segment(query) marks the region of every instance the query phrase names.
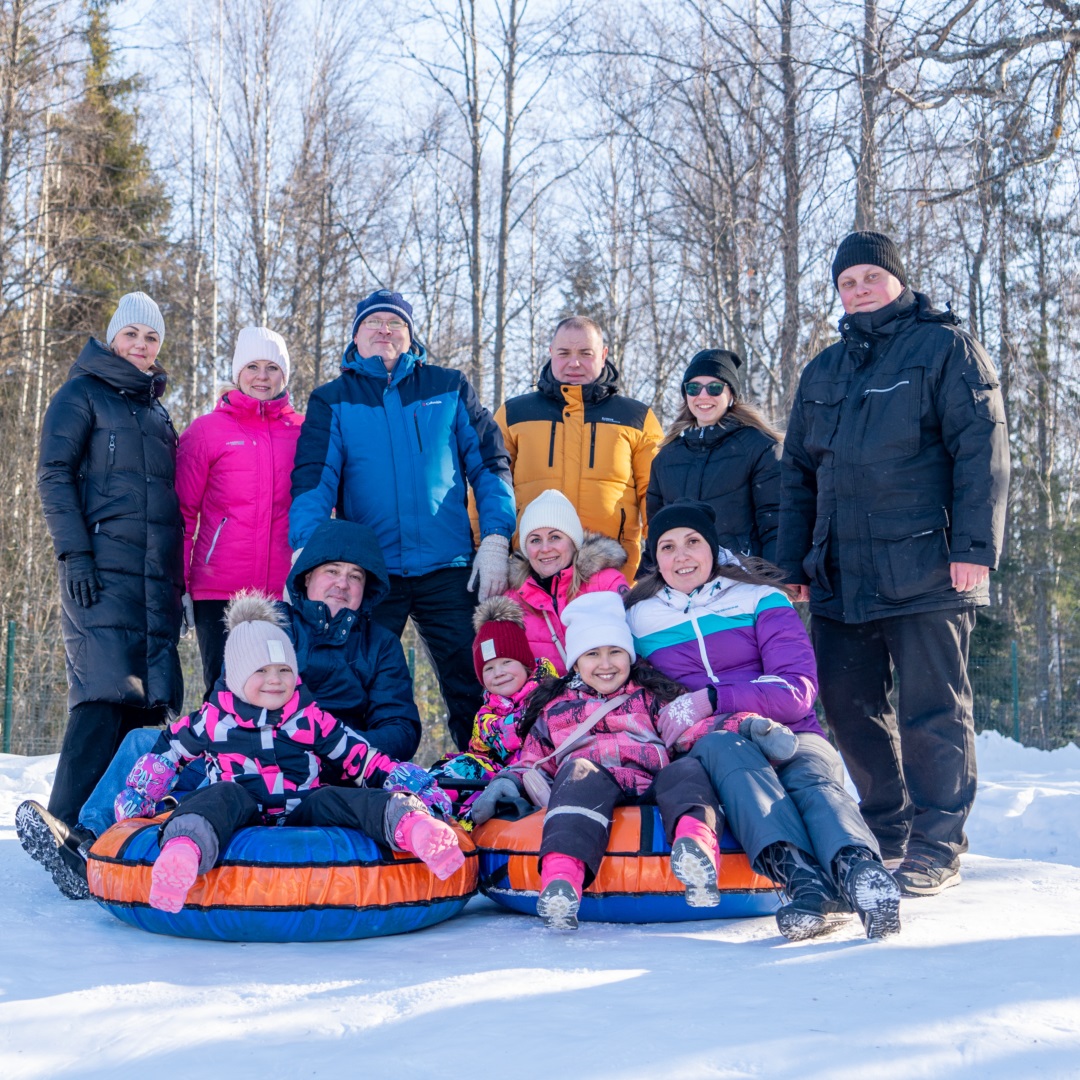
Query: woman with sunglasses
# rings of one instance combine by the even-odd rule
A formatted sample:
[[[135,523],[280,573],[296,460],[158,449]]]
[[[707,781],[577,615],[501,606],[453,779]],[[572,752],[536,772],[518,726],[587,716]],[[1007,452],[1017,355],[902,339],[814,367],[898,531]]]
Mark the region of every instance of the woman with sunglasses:
[[[733,552],[774,560],[780,493],[779,464],[782,436],[756,407],[741,400],[740,356],[724,349],[705,349],[693,356],[682,378],[683,403],[653,461],[646,502],[648,520],[679,498],[691,498],[708,504],[715,512],[720,545]]]

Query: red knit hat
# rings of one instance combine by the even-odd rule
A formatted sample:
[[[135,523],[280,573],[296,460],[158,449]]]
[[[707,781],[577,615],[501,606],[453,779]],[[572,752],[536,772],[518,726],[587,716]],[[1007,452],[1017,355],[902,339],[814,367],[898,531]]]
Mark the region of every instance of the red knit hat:
[[[524,629],[524,617],[519,605],[509,597],[499,596],[490,599],[479,605],[474,613],[473,624],[477,632],[472,648],[475,672],[479,681],[483,682],[482,670],[486,663],[496,658],[509,658],[520,662],[530,673],[536,662]]]

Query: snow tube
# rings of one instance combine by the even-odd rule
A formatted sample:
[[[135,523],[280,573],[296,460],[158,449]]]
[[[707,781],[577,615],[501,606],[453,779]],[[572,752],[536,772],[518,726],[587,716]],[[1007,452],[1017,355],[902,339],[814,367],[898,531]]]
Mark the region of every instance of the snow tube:
[[[780,904],[772,881],[755,873],[734,838],[726,829],[720,841],[721,857],[718,885],[722,900],[716,908],[692,908],[685,903],[685,888],[670,871],[670,851],[656,806],[616,807],[606,854],[596,879],[584,892],[578,916],[580,920],[637,923],[764,916],[775,913]],[[481,892],[502,906],[519,913],[535,915],[540,879],[538,859],[544,813],[538,812],[517,820],[492,819],[475,829],[471,837],[479,850]]]
[[[467,862],[446,881],[439,881],[418,858],[391,851],[358,830],[333,827],[254,827],[238,831],[223,853],[221,864],[196,880],[184,908],[175,915],[148,906],[152,864],[159,853],[158,831],[165,815],[152,819],[129,819],[110,828],[91,846],[86,873],[92,898],[123,922],[156,933],[226,941],[269,942],[346,940],[410,932],[442,922],[460,912],[477,889],[477,852],[465,832],[456,830]]]

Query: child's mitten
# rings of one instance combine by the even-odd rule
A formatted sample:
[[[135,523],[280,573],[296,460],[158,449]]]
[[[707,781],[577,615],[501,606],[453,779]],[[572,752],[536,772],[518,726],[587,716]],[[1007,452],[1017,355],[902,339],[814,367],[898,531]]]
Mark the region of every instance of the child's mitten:
[[[171,761],[160,755],[150,752],[142,755],[133,766],[127,778],[127,786],[148,797],[155,803],[161,801],[169,793],[177,775],[177,770]]]
[[[679,752],[687,751],[704,735],[715,729],[718,718],[714,715],[716,707],[716,693],[713,688],[707,687],[692,693],[683,694],[662,708],[658,716],[657,729],[666,746]]]
[[[130,787],[125,787],[116,797],[114,803],[115,820],[119,822],[132,818],[146,818],[154,816],[156,809],[156,802],[148,796],[141,793]]]
[[[421,767],[411,763],[398,763],[389,774],[383,785],[384,790],[395,792],[402,792],[414,794],[433,812],[447,817],[451,815],[452,805],[450,798],[439,786],[435,779]]]
[[[469,817],[476,824],[481,824],[492,818],[501,799],[514,799],[520,797],[520,790],[514,780],[506,776],[493,778],[471,805]]]

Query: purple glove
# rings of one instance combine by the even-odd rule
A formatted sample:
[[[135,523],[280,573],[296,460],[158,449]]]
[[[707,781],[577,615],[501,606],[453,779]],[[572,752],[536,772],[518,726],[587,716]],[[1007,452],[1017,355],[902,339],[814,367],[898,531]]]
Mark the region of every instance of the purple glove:
[[[155,816],[156,804],[154,800],[130,787],[127,787],[116,796],[114,803],[115,820],[119,822],[131,818],[147,818]]]
[[[429,810],[444,817],[451,817],[452,805],[450,798],[439,786],[435,779],[422,768],[411,763],[398,763],[384,782],[382,789],[393,792],[402,792],[417,795]]]
[[[130,771],[126,782],[128,787],[150,798],[154,804],[164,799],[171,789],[177,774],[177,769],[169,760],[160,755],[149,752],[140,757]]]
[[[657,729],[666,746],[679,752],[685,752],[702,736],[715,729],[718,718],[714,716],[716,705],[716,694],[714,688],[706,687],[699,691],[683,694],[662,708],[658,716]]]

